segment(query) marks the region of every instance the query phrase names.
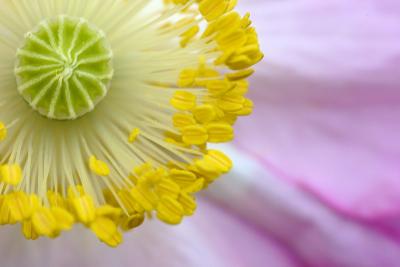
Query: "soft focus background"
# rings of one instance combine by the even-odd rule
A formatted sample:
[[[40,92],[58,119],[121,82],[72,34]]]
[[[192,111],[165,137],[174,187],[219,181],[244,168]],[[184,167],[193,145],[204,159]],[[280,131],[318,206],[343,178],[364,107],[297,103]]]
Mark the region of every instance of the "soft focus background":
[[[147,224],[125,237],[125,243],[118,249],[109,249],[88,232],[77,229],[54,241],[26,242],[15,228],[0,228],[0,267],[38,266],[83,267],[106,266],[243,267],[400,267],[400,67],[400,2],[396,0],[242,0],[239,7],[243,12],[250,11],[266,56],[264,61],[257,66],[257,72],[252,80],[252,97],[256,106],[253,116],[241,120],[238,124],[235,144],[222,148],[233,156],[235,168],[231,174],[222,178],[203,196],[196,214],[177,227],[166,226],[156,221]]]

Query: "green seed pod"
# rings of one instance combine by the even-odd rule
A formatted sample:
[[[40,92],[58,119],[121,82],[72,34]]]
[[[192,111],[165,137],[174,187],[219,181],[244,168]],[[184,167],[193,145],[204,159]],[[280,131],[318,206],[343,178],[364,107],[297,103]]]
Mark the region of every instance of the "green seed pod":
[[[23,46],[17,52],[17,59],[15,69],[18,91],[34,110],[51,119],[64,120],[70,120],[75,119],[93,110],[97,104],[106,96],[113,73],[112,62],[112,52],[102,32],[82,18],[75,18],[61,15],[55,18],[42,21],[36,29],[26,34]]]

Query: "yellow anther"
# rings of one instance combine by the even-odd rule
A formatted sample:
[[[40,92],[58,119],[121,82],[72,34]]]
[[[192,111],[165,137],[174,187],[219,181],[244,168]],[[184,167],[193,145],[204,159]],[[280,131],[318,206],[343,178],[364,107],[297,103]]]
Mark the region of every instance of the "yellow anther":
[[[213,0],[205,0],[201,1],[199,6],[199,10],[204,17],[207,21],[211,21],[216,19],[228,11],[228,9],[230,6],[232,1],[226,0],[221,0],[217,1]]]
[[[143,185],[147,187],[150,186],[150,187],[153,186],[161,180],[166,174],[166,170],[162,168],[159,168],[148,171],[141,176],[138,184],[139,184]]]
[[[227,11],[231,11],[232,10],[236,7],[238,0],[225,0],[228,1],[228,6]]]
[[[182,88],[191,87],[195,84],[195,80],[198,74],[196,70],[192,69],[186,69],[182,70],[179,76],[178,82],[178,86]]]
[[[264,55],[259,51],[259,47],[258,44],[251,44],[236,50],[234,54],[225,61],[225,64],[230,68],[234,70],[237,70],[246,69],[257,63],[263,59]]]
[[[225,32],[233,30],[231,29],[236,29],[240,28],[241,20],[240,15],[236,12],[230,12],[222,16],[215,21],[215,30],[219,32]]]
[[[128,140],[130,143],[134,143],[137,139],[140,134],[140,129],[138,128],[134,128],[136,129],[133,129],[129,136]]]
[[[195,166],[200,173],[201,173],[208,178],[212,179],[216,178],[219,174],[226,173],[232,168],[232,161],[223,153],[219,151],[215,150],[210,150],[202,159],[195,161]]]
[[[209,37],[214,34],[217,30],[216,25],[216,21],[215,21],[208,23],[207,27],[206,27],[201,36],[201,38],[205,38]]]
[[[106,217],[114,221],[117,221],[120,217],[122,213],[122,210],[119,208],[114,207],[110,205],[104,205],[102,206],[97,208],[96,211],[96,216],[99,217]]]
[[[0,141],[3,141],[7,136],[7,129],[3,122],[0,122]]]
[[[179,195],[178,202],[182,205],[184,214],[185,216],[189,216],[193,215],[197,207],[196,201],[195,201],[194,197],[190,195],[187,193],[183,193]]]
[[[209,138],[208,139],[209,142],[217,143],[231,141],[234,137],[234,135],[232,126],[226,123],[211,123],[206,126],[208,133]]]
[[[180,113],[175,113],[173,117],[173,121],[174,127],[179,128],[180,128],[196,124],[196,122],[192,114]]]
[[[218,167],[218,168],[222,173],[226,173],[229,172],[233,165],[231,159],[222,152],[218,150],[209,150],[206,156],[207,160],[211,161],[209,162],[211,163]]]
[[[198,106],[193,110],[193,114],[196,120],[201,123],[206,123],[210,122],[214,120],[216,116],[216,112],[212,105],[207,104],[203,104],[203,105]]]
[[[31,199],[29,196],[22,192],[13,192],[7,196],[3,205],[8,205],[10,209],[10,214],[13,220],[19,222],[28,219],[32,214],[33,209],[31,201]]]
[[[22,171],[19,165],[17,164],[8,164],[0,166],[0,181],[11,185],[17,185],[21,182],[22,178]]]
[[[195,174],[189,171],[184,170],[172,169],[170,172],[170,178],[174,181],[179,185],[184,188],[185,188],[191,185],[195,182],[197,178]]]
[[[96,211],[93,200],[90,196],[86,195],[82,196],[76,197],[70,199],[73,210],[78,220],[84,224],[87,224],[91,222],[95,219]]]
[[[228,60],[226,63],[228,67],[229,67],[233,70],[239,70],[248,68],[253,65],[254,65],[252,60],[249,56],[245,55],[236,55]]]
[[[129,214],[133,214],[137,212],[138,211],[143,211],[143,209],[138,203],[133,196],[131,192],[126,189],[125,189],[118,191],[118,197],[120,201],[125,209]]]
[[[243,108],[244,107],[245,99],[244,97],[240,95],[236,95],[226,94],[218,100],[218,107],[223,110],[228,112],[232,112],[237,111]]]
[[[72,226],[74,222],[74,217],[65,209],[57,207],[51,207],[50,209],[52,214],[54,217],[57,223],[57,225],[56,226],[58,230],[62,230],[63,231],[71,229]]]
[[[85,191],[82,185],[79,185],[75,186],[70,186],[68,189],[68,197],[70,198],[74,198],[82,196],[85,196]]]
[[[182,205],[176,200],[174,198],[168,197],[163,197],[160,201],[156,209],[157,211],[157,217],[162,221],[169,224],[179,224],[182,220],[184,213]]]
[[[149,211],[153,210],[153,206],[154,198],[149,191],[141,187],[140,187],[137,186],[131,189],[130,192],[132,196],[137,202],[145,211]]]
[[[235,54],[235,50],[231,49],[226,49],[223,51],[221,51],[222,53],[219,57],[215,59],[214,64],[218,66],[219,65],[226,64],[227,60],[228,60]]]
[[[249,84],[248,81],[244,80],[241,80],[234,82],[235,86],[229,91],[229,95],[239,95],[243,96],[243,95],[247,94],[249,88]]]
[[[140,213],[137,213],[131,216],[125,216],[121,219],[120,226],[123,231],[128,231],[137,227],[141,225],[144,221],[144,215]]]
[[[187,3],[189,0],[163,0],[168,2],[172,1],[174,4],[182,4],[182,5]]]
[[[72,229],[71,228],[74,222],[73,216],[66,210],[61,208],[55,207],[49,208],[40,208],[35,211],[32,217],[32,224],[34,231],[39,235],[47,236],[53,238],[59,235],[60,231]]]
[[[234,113],[240,116],[246,116],[251,114],[253,110],[254,105],[252,101],[249,99],[245,99],[245,101],[243,105],[243,108]]]
[[[196,96],[193,94],[189,92],[185,91],[176,91],[174,95],[170,102],[173,107],[179,110],[189,110],[195,107],[196,103]]]
[[[210,80],[214,79],[213,78],[217,79],[220,77],[220,73],[214,69],[212,68],[204,68],[203,70],[199,71],[199,77],[200,79],[197,80],[196,81],[196,86],[201,87],[205,87],[209,81]],[[205,79],[202,79],[200,78],[204,78]]]
[[[97,219],[90,224],[90,228],[100,240],[106,244],[111,247],[115,247],[119,245],[122,241],[122,235],[118,231],[116,223],[109,219],[104,217],[98,217]]]
[[[167,137],[163,140],[167,143],[171,144],[175,146],[184,147],[190,147],[190,145],[188,144],[183,143],[181,140],[178,140],[174,138]]]
[[[216,40],[219,46],[222,50],[233,50],[238,49],[246,44],[248,38],[244,31],[245,30],[239,29],[236,30],[222,33],[217,36]]]
[[[202,190],[205,186],[205,182],[204,178],[199,178],[201,179],[198,179],[190,185],[191,186],[186,187],[184,191],[187,193],[196,193]]]
[[[89,159],[89,166],[92,172],[93,172],[97,175],[102,176],[106,176],[110,174],[110,170],[107,164],[104,162],[100,160],[96,159],[96,157],[95,156],[91,156]]]
[[[263,53],[261,53],[258,43],[254,44],[250,44],[243,47],[237,50],[236,53],[238,55],[245,55],[252,59],[252,64],[254,64],[258,62],[260,60],[262,59],[263,55]],[[253,61],[258,61],[256,62]]]
[[[22,223],[22,232],[26,239],[30,240],[34,240],[38,239],[39,235],[38,234],[34,228],[31,220],[27,220]]]
[[[234,84],[226,80],[215,80],[207,83],[207,88],[211,94],[216,95],[221,95],[225,93],[234,87]]]
[[[32,219],[32,224],[35,231],[38,235],[41,235],[49,237],[55,237],[59,234],[59,230],[57,227],[57,223],[56,219],[50,209],[46,208],[40,208],[33,214]]]
[[[253,74],[254,72],[254,70],[252,69],[244,69],[246,70],[242,70],[232,73],[230,73],[226,74],[226,76],[229,80],[234,81],[241,80],[247,78]]]
[[[246,28],[250,26],[252,22],[251,23],[250,17],[250,13],[246,13],[244,17],[242,18],[241,22],[241,26],[242,28]]]
[[[167,196],[169,196],[175,198],[179,195],[180,190],[180,186],[176,183],[170,179],[162,179],[157,185],[156,192],[160,197]]]
[[[38,196],[34,194],[33,195],[29,195],[30,207],[32,208],[32,212],[34,212],[34,211],[42,206],[41,202]]]
[[[11,215],[11,208],[9,204],[8,203],[8,195],[4,196],[1,196],[0,201],[1,199],[0,206],[0,224],[3,225],[10,224],[14,224],[17,222]]]
[[[151,164],[152,163],[147,162],[145,163],[135,167],[133,171],[133,173],[139,176],[141,176],[152,170],[153,170],[153,168]]]
[[[223,110],[218,107],[218,105],[214,105],[214,108],[216,112],[216,119],[217,121],[225,117],[226,115],[226,114]]]
[[[52,207],[66,208],[66,199],[64,198],[58,193],[52,191],[48,191],[47,194],[47,198],[49,202]]]
[[[241,111],[237,111],[237,112],[234,113],[236,114],[225,113],[223,117],[221,117],[221,121],[222,121],[229,124],[230,125],[234,125],[237,120],[237,117]]]
[[[181,129],[182,133],[182,139],[184,143],[194,145],[201,145],[207,142],[208,138],[208,134],[206,129],[203,126],[199,125],[190,125],[192,126],[188,126]]]

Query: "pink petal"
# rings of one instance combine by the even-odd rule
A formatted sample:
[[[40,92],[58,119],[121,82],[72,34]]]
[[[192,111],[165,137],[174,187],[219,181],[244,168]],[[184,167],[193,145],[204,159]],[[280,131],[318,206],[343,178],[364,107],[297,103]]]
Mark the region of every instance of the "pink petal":
[[[199,267],[207,266],[212,267],[264,267],[267,263],[277,267],[297,267],[290,254],[275,241],[267,235],[261,235],[240,218],[217,207],[205,201],[200,201],[198,212],[194,217],[186,219],[183,224],[176,227],[166,225],[156,221],[149,222],[133,232],[126,234],[124,243],[118,249],[112,249],[101,243],[89,232],[81,228],[65,233],[55,240],[43,239],[35,241],[27,241],[21,236],[20,231],[17,227],[2,228],[0,234],[0,254],[2,267],[28,266],[33,267],[53,266],[66,267],[74,266],[85,267],[124,267],[128,266]]]
[[[303,75],[337,77],[348,76],[355,72],[362,71],[375,71],[375,68],[384,66],[395,59],[399,62],[400,22],[400,3],[395,0],[365,0],[361,1],[353,0],[287,0],[283,1],[265,0],[253,0],[251,1],[240,1],[242,11],[249,11],[259,34],[261,44],[266,56],[265,62],[273,65],[282,66]]]
[[[400,6],[393,1],[326,1],[302,0],[298,1],[255,1],[256,21],[263,30],[262,38],[267,49],[267,59],[260,65],[253,81],[252,97],[255,101],[256,108],[253,116],[239,122],[236,133],[238,146],[255,157],[272,171],[316,195],[330,205],[360,219],[375,220],[392,230],[392,223],[381,216],[400,217],[400,170],[399,166],[400,152],[400,70],[398,66],[400,55]]]
[[[217,182],[211,190],[209,198],[222,207],[242,217],[262,232],[267,233],[286,246],[287,251],[291,252],[292,257],[297,259],[298,266],[311,267],[400,267],[400,245],[383,234],[370,225],[357,221],[350,220],[323,205],[315,198],[270,173],[253,158],[245,155],[239,150],[228,149],[228,153],[233,156],[236,166],[231,174]]]

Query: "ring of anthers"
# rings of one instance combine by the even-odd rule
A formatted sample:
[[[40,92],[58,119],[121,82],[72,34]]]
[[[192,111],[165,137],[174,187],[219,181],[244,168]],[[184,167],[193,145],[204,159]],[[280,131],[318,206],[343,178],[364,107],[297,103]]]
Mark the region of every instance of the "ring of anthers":
[[[253,73],[252,66],[263,58],[256,33],[247,14],[243,16],[234,11],[236,0],[165,0],[157,13],[148,1],[92,0],[85,6],[78,0],[32,0],[32,2],[6,1],[0,12],[0,24],[10,36],[1,36],[0,46],[11,48],[15,53],[8,63],[14,71],[8,80],[0,77],[2,87],[3,101],[0,105],[4,119],[0,124],[0,152],[2,164],[0,168],[0,225],[21,223],[24,236],[28,239],[36,239],[41,236],[53,238],[72,227],[74,223],[81,223],[95,233],[100,240],[113,247],[122,243],[122,231],[132,230],[154,215],[164,223],[179,224],[185,216],[193,215],[197,205],[194,194],[204,189],[232,168],[232,162],[223,152],[206,147],[210,143],[221,143],[231,141],[234,135],[232,126],[238,117],[252,113],[253,103],[244,96],[248,90],[247,78]],[[20,21],[7,14],[14,14]],[[34,23],[35,27],[25,28]]]

